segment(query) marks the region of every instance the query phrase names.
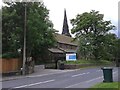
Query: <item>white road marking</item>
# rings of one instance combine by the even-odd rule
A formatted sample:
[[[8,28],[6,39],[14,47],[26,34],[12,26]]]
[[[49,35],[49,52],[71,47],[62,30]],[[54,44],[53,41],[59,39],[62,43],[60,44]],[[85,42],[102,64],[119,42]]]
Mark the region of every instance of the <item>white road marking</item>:
[[[92,80],[82,82],[75,84],[65,87],[66,88],[70,88],[77,85],[81,84],[88,83],[95,80],[103,78],[104,77],[97,77],[99,78],[90,79]]]
[[[85,81],[88,83],[93,81],[99,79],[103,78],[103,76],[101,77],[97,77],[99,78],[92,79],[88,81]],[[114,72],[112,73],[115,74],[118,72],[116,71]]]
[[[15,88],[20,88],[32,86],[40,84],[42,84],[55,81],[54,79],[52,80],[51,80],[40,82],[35,83],[31,84],[24,85],[16,87],[12,87]]]
[[[87,73],[78,74],[71,76],[74,77],[80,76],[85,74],[89,74],[91,72],[87,72]]]
[[[75,84],[65,87],[66,88],[70,88],[77,85],[84,83],[85,82],[82,82]]]
[[[99,77],[86,81],[75,84],[65,87],[66,88],[70,88],[80,84],[89,83],[99,79],[102,79],[104,77],[102,76],[100,77]],[[115,72],[112,73],[114,74],[119,73],[117,72],[119,71],[115,71]],[[99,71],[101,71],[100,69]]]
[[[102,77],[104,76],[96,78],[86,81],[86,83],[88,83],[94,81],[98,79],[104,78]]]
[[[98,70],[95,72],[99,72],[103,70]]]

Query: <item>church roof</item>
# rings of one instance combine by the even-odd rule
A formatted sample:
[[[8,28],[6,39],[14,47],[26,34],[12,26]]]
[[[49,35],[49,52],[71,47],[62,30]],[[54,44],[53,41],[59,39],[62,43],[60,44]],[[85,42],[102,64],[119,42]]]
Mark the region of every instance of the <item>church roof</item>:
[[[76,53],[77,51],[78,50],[68,49],[58,48],[61,50],[67,53]]]
[[[62,43],[71,45],[78,46],[78,42],[77,41],[73,41],[74,38],[67,36],[59,34],[55,34],[55,37],[58,43]]]
[[[58,53],[65,53],[63,51],[57,48],[51,48],[47,50],[51,51],[49,52]]]
[[[53,53],[76,53],[78,51],[76,50],[69,49],[57,48],[49,48],[48,50]]]
[[[77,41],[73,41],[74,38],[60,34],[56,33],[55,35],[54,33],[55,39],[56,39],[58,43],[68,44],[69,45],[73,45],[77,47],[78,45]],[[53,53],[75,53],[76,51],[77,50],[69,49],[64,49],[66,48],[62,49],[64,48],[52,47],[54,48],[49,48],[48,50]]]

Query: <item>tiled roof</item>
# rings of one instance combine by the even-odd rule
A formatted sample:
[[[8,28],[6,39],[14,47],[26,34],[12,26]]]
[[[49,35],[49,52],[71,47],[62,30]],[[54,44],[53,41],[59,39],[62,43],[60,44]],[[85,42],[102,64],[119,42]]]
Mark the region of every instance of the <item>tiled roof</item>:
[[[59,34],[55,34],[55,37],[58,43],[62,43],[71,45],[78,46],[77,42],[73,41],[73,38],[71,37]],[[55,53],[71,53],[69,52],[74,53],[76,52],[76,50],[70,49],[58,48],[59,47],[54,48],[56,47],[48,49],[50,52]]]
[[[69,49],[58,48],[61,50],[67,53],[76,53],[77,50]]]
[[[59,34],[55,34],[55,39],[56,37],[57,42],[66,44],[73,45],[77,46],[78,45],[76,41],[73,41],[73,38],[71,37]]]
[[[47,50],[51,51],[49,52],[58,53],[65,53],[63,51],[57,48],[51,48]]]
[[[51,48],[47,50],[51,51],[49,52],[56,53],[75,53],[77,51],[75,50],[69,49],[57,48]]]

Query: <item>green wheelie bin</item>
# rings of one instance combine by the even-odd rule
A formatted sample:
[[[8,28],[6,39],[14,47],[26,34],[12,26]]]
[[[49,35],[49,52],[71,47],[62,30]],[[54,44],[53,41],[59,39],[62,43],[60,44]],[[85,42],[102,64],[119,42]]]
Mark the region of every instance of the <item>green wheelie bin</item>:
[[[103,72],[103,76],[104,78],[103,82],[113,82],[113,76],[112,72],[113,68],[109,67],[104,67],[102,68]]]

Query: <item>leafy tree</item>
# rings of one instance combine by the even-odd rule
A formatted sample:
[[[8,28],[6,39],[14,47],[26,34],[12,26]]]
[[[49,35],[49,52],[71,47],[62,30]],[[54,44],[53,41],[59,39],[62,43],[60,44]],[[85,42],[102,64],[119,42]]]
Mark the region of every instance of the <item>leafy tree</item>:
[[[26,47],[27,53],[27,57],[30,56],[34,57],[34,58],[42,56],[44,53],[45,55],[44,50],[46,53],[46,50],[50,47],[54,46],[55,40],[53,34],[56,31],[53,29],[53,25],[52,23],[49,19],[49,12],[46,7],[45,7],[43,2],[26,2],[28,3],[22,2],[12,2],[8,3],[9,2],[5,3],[9,6],[2,7],[3,12],[2,15],[2,39],[3,47],[2,49],[3,53],[12,52],[18,52],[18,49],[22,49],[23,51],[23,39],[24,27],[25,21],[24,23],[25,15],[25,5],[26,3],[26,8],[27,18],[26,22],[27,36],[27,49]]]
[[[73,19],[72,18],[71,23],[73,27],[72,30],[71,30],[73,34],[75,34],[76,39],[79,39],[80,52],[81,56],[87,59],[88,59],[88,58],[97,60],[102,58],[103,51],[106,52],[106,45],[105,41],[106,42],[105,38],[107,38],[107,34],[109,36],[108,32],[111,30],[113,30],[115,26],[111,24],[111,21],[104,21],[103,19],[104,15],[103,14],[99,14],[99,11],[97,11],[91,10],[93,11],[82,13],[84,14],[78,14],[75,19]]]
[[[120,64],[120,38],[117,38],[115,45],[114,56],[114,58],[116,62],[116,66],[118,66],[119,68]]]
[[[115,34],[113,34],[109,33],[108,35],[107,33],[103,40],[104,44],[103,42],[103,46],[100,51],[101,51],[101,57],[104,59],[109,60],[113,60],[113,59],[115,56],[117,45],[116,47],[117,39],[117,38]]]

